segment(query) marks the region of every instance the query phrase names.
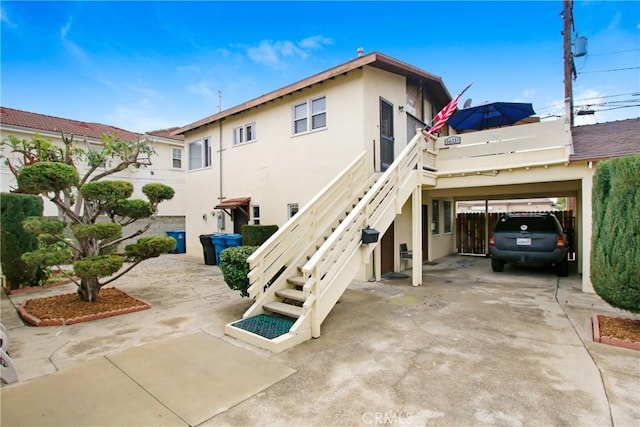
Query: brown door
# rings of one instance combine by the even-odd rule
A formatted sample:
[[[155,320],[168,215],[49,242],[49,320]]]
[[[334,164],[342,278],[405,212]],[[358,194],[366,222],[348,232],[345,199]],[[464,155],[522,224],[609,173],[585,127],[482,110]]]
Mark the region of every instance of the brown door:
[[[234,225],[233,228],[233,232],[238,234],[241,233],[241,226],[248,224],[249,220],[248,211],[249,213],[249,204],[247,203],[238,207],[233,210],[233,221]]]
[[[422,205],[422,261],[428,261],[428,235],[429,231],[428,210],[428,205]]]
[[[394,243],[395,239],[394,232],[394,224],[392,223],[381,239],[380,247],[381,251],[381,274],[389,273],[394,271],[394,256],[395,252]]]

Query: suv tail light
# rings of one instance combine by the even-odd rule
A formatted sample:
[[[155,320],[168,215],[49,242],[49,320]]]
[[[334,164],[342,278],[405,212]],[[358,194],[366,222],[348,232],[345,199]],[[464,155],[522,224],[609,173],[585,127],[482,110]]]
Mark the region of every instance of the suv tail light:
[[[561,235],[560,234],[557,238],[557,245],[556,243],[557,248],[564,248],[565,246],[565,241],[563,236]]]
[[[489,246],[495,246],[495,242],[494,235],[493,233],[490,233],[489,240]]]

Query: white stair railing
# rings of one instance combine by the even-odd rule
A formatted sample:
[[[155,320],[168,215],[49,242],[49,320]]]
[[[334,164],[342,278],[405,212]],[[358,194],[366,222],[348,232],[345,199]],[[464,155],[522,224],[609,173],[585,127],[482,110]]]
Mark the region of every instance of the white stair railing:
[[[361,265],[366,263],[375,245],[362,245],[361,240],[361,230],[368,226],[378,229],[382,235],[393,221],[395,215],[400,213],[402,206],[416,186],[420,185],[420,178],[422,171],[424,138],[419,131],[407,146],[332,234],[302,268],[303,275],[307,280],[303,288],[305,292],[310,294],[312,304],[304,304],[303,315],[311,315],[312,336],[320,336],[320,326],[348,285]]]
[[[250,285],[248,289],[249,296],[258,302],[268,286],[273,284],[277,280],[286,280],[286,277],[278,277],[284,267],[296,268],[295,263],[299,258],[313,252],[324,236],[330,234],[331,227],[336,224],[362,192],[368,180],[368,176],[365,153],[362,153],[295,215],[254,252],[248,259],[250,271],[248,275]]]

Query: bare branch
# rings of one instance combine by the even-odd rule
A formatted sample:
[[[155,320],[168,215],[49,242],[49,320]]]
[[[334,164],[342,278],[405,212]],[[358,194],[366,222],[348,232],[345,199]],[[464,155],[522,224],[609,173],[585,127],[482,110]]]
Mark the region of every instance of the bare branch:
[[[142,259],[135,261],[125,269],[120,271],[117,275],[113,276],[108,280],[102,283],[99,283],[99,287],[101,288],[106,285],[114,281],[127,273],[136,266],[144,260]]]

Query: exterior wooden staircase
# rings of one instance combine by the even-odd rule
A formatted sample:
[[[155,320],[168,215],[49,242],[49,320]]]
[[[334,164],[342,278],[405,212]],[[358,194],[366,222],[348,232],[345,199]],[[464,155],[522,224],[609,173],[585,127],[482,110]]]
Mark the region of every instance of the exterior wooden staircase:
[[[420,187],[423,168],[423,153],[426,142],[419,131],[386,172],[370,174],[367,169],[365,152],[359,156],[253,254],[249,258],[249,296],[256,301],[244,314],[242,321],[231,322],[225,326],[225,334],[272,352],[279,352],[320,335],[320,326],[349,284],[371,257],[376,244],[361,244],[361,230],[369,226],[379,231],[382,236],[415,189]],[[265,315],[275,319],[289,319],[291,326],[273,339],[241,327],[251,318],[264,319]]]

